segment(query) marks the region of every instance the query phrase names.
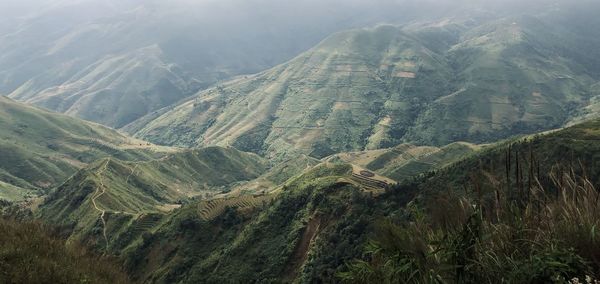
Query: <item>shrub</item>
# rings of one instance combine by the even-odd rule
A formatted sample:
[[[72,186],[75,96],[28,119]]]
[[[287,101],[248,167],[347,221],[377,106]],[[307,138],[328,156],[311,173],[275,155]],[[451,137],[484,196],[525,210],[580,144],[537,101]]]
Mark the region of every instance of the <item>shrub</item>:
[[[407,210],[410,218],[404,222],[396,223],[386,220],[379,222],[375,235],[366,247],[365,257],[348,264],[337,276],[345,283],[449,283],[564,283],[570,279],[576,278],[594,277],[600,267],[600,248],[597,231],[600,224],[600,194],[585,176],[577,176],[574,170],[561,170],[555,169],[549,175],[554,182],[552,190],[539,184],[530,187],[518,200],[509,194],[500,194],[501,184],[491,183],[492,198],[483,194],[479,186],[475,186],[474,197],[462,196],[452,190],[427,198],[428,209],[423,209],[413,203]]]
[[[82,247],[76,244],[66,245],[64,240],[58,238],[50,228],[40,223],[34,222],[18,222],[10,220],[0,219],[0,259],[0,283],[128,283],[129,279],[125,273],[114,263],[110,259],[93,255]]]

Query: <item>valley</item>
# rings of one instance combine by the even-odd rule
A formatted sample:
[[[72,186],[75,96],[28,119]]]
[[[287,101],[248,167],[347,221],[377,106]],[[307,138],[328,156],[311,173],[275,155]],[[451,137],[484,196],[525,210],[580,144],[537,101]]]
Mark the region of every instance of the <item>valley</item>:
[[[415,1],[301,1],[286,3],[269,0],[186,1],[36,0],[30,3],[0,2],[0,232],[0,283],[584,283],[600,280],[600,204],[600,37],[599,4],[593,1]]]
[[[599,78],[590,71],[586,71],[577,51],[563,47],[561,37],[570,38],[572,34],[552,34],[553,27],[537,18],[522,17],[479,23],[463,19],[403,27],[387,26],[337,33],[291,61],[261,73],[231,81],[201,92],[179,105],[144,120],[143,128],[135,124],[125,130],[141,138],[157,143],[184,147],[213,145],[230,146],[272,157],[303,154],[318,158],[341,152],[368,150],[390,147],[403,143],[442,146],[455,142],[488,143],[519,134],[525,134],[560,127],[582,115],[577,109],[585,108],[594,93],[589,90]],[[431,40],[432,34],[446,41]],[[595,115],[588,112],[587,117],[591,118]]]

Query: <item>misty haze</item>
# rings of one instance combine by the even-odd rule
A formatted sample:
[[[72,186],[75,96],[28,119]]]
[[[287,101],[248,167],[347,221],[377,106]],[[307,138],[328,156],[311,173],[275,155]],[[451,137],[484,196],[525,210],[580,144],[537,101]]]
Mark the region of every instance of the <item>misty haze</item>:
[[[596,0],[167,0],[0,0],[0,283],[600,283],[600,1]]]

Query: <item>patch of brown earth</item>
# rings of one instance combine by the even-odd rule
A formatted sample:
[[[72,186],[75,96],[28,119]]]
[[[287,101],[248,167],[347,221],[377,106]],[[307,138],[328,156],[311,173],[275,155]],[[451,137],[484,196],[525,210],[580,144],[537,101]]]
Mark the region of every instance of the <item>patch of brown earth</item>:
[[[416,78],[416,74],[412,72],[408,72],[402,71],[395,74],[395,77],[402,78],[408,78],[412,79]]]
[[[313,245],[314,241],[322,226],[322,217],[318,215],[314,215],[309,221],[305,227],[302,236],[289,260],[283,276],[286,281],[284,282],[290,282],[294,280],[300,268],[305,262],[308,256],[309,251],[311,246]]]

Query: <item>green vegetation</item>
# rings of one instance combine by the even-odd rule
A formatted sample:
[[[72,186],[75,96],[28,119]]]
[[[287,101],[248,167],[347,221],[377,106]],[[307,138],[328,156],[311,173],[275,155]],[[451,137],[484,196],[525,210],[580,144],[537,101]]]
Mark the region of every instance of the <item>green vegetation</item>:
[[[574,46],[583,46],[592,52],[599,43],[581,36],[566,23],[557,24],[551,16],[535,16],[509,17],[487,21],[480,21],[462,17],[430,23],[420,23],[404,27],[386,26],[342,32],[332,35],[317,46],[286,63],[259,74],[226,82],[205,91],[145,122],[144,126],[134,130],[136,136],[158,143],[182,146],[211,145],[229,145],[277,159],[304,154],[319,158],[342,152],[361,151],[391,147],[403,143],[440,146],[459,141],[475,143],[491,142],[517,135],[534,133],[542,130],[558,128],[579,117],[594,117],[597,74],[588,67],[591,59]]]
[[[227,149],[212,147],[204,149],[185,151],[171,154],[157,160],[134,162],[125,162],[112,158],[103,159],[81,170],[47,196],[35,214],[48,223],[73,228],[70,238],[82,241],[89,241],[93,246],[110,248],[128,245],[119,239],[122,234],[132,241],[126,231],[131,227],[135,228],[137,221],[147,214],[159,214],[168,212],[179,207],[194,197],[202,195],[206,197],[217,194],[226,186],[256,178],[266,170],[265,162],[258,156],[241,152],[231,148]]]
[[[574,278],[584,279],[588,276],[596,279],[600,265],[598,261],[599,245],[596,230],[598,223],[598,169],[597,158],[600,152],[597,141],[600,137],[600,121],[596,120],[549,134],[524,138],[491,147],[470,158],[406,184],[396,189],[418,188],[421,193],[399,216],[383,219],[365,249],[364,258],[350,263],[347,268],[340,270],[339,277],[349,283],[382,282],[398,279],[408,283],[453,283],[474,282],[497,283],[563,283]]]
[[[542,283],[555,279],[595,277],[598,270],[595,230],[598,218],[595,201],[598,194],[590,185],[597,184],[600,130],[600,121],[594,121],[547,134],[530,136],[487,146],[474,152],[473,145],[461,144],[452,145],[448,148],[470,149],[462,159],[449,155],[451,163],[387,189],[383,194],[373,195],[350,180],[350,165],[332,159],[292,178],[284,184],[274,201],[248,205],[248,194],[226,200],[214,200],[211,207],[204,201],[187,205],[169,215],[135,247],[131,247],[127,254],[129,270],[140,280],[156,282],[241,281],[268,281],[329,282],[343,280],[358,283],[396,279],[416,282],[441,281],[525,282]],[[360,155],[353,157],[368,164],[377,159],[391,161],[403,155],[394,154],[392,160],[384,157],[392,150],[385,150],[367,159]],[[418,150],[436,157],[437,148],[424,149],[404,144],[395,149]],[[507,157],[510,146],[511,159],[507,183]],[[230,209],[217,206],[223,202],[230,204]],[[207,218],[211,208],[221,208]],[[560,181],[562,176],[562,187],[552,181]]]
[[[14,99],[97,122],[116,128],[120,128],[146,115],[155,116],[160,110],[205,88],[240,75],[256,73],[280,64],[313,46],[329,34],[346,28],[378,22],[386,17],[400,22],[415,15],[404,8],[402,15],[385,16],[379,12],[398,5],[394,3],[379,5],[362,4],[363,10],[377,14],[375,18],[347,17],[349,11],[356,9],[355,5],[340,0],[334,3],[306,2],[285,2],[270,0],[263,5],[260,12],[248,13],[247,1],[237,0],[228,5],[217,2],[87,2],[41,0],[45,3],[23,3],[16,6],[28,7],[22,16],[10,12],[15,4],[4,1],[1,8],[0,47],[0,95],[6,95]],[[68,18],[63,21],[47,20]]]
[[[554,183],[552,187],[544,187],[536,177],[535,184],[526,185],[527,178],[520,177],[520,191],[512,194],[499,184],[489,187],[473,184],[477,191],[465,196],[458,196],[455,191],[441,192],[408,207],[408,219],[397,224],[389,220],[382,222],[366,249],[367,260],[356,261],[350,264],[347,270],[338,274],[347,283],[397,282],[410,283],[563,283],[574,278],[598,277],[600,245],[596,231],[600,219],[597,201],[600,194],[587,178],[574,175],[573,169],[562,172],[558,171],[550,173]]]
[[[442,148],[415,146],[407,144],[388,149],[339,154],[320,163],[309,157],[288,160],[267,170],[266,161],[254,154],[247,154],[231,148],[211,148],[163,153],[163,158],[125,161],[115,158],[105,158],[89,164],[54,190],[34,212],[34,216],[62,227],[69,240],[122,259],[134,280],[147,282],[266,281],[333,282],[342,279],[358,282],[389,277],[454,281],[505,279],[509,281],[544,281],[549,279],[596,276],[595,237],[586,239],[594,234],[597,217],[593,206],[596,192],[591,190],[590,184],[597,184],[600,168],[597,163],[600,152],[600,121],[596,120],[553,132],[519,138],[482,147],[464,143],[455,143]],[[375,193],[353,178],[354,167],[346,162],[364,166],[378,172],[403,172],[398,178],[404,183]],[[265,186],[265,190],[248,191],[255,183]],[[555,185],[556,177],[562,177],[561,187]],[[408,269],[416,274],[402,274]],[[199,195],[207,200],[190,198]],[[546,218],[542,227],[538,220]]]
[[[92,64],[72,77],[57,85],[44,89],[39,89],[43,83],[25,85],[11,93],[9,97],[83,119],[100,123],[111,127],[120,128],[137,119],[194,94],[202,86],[197,80],[184,72],[180,68],[166,67],[169,63],[165,59],[160,48],[156,45],[115,55],[110,55]]]
[[[351,169],[348,165],[322,164],[286,183],[276,200],[258,205],[254,211],[242,210],[236,207],[225,210],[218,218],[207,220],[201,216],[204,212],[195,204],[188,205],[174,213],[164,225],[141,244],[138,249],[130,253],[129,263],[132,271],[140,272],[141,280],[150,280],[160,282],[175,282],[179,281],[194,282],[234,281],[238,282],[257,281],[276,281],[280,279],[292,280],[304,274],[302,267],[307,260],[314,265],[329,266],[331,271],[337,264],[328,262],[329,255],[313,256],[314,246],[323,235],[334,235],[345,227],[354,224],[353,218],[357,217],[359,210],[351,205],[353,199],[362,200],[359,189],[347,183],[336,181],[341,177],[349,176]],[[342,237],[349,238],[353,240],[354,234]]]
[[[75,244],[67,244],[49,227],[36,222],[18,222],[4,219],[0,219],[0,272],[0,282],[5,283],[117,283],[130,283],[128,277],[113,260],[95,255],[82,247]]]
[[[5,97],[0,96],[0,199],[20,200],[42,190],[46,190],[58,185],[79,169],[100,158],[110,156],[125,160],[143,160],[159,156],[157,152],[166,151],[166,148],[157,147],[148,143],[127,137],[115,131],[93,123],[86,122],[66,116],[46,111],[15,102]]]
[[[170,25],[199,29],[185,17],[157,29],[165,4],[159,1],[150,9],[132,9],[134,15],[99,11],[134,21],[108,25],[113,19],[91,20],[79,29],[52,33],[39,42],[52,41],[52,46],[14,48],[14,38],[1,33],[11,29],[15,38],[37,29],[22,23],[19,30],[0,26],[0,51],[13,50],[0,58],[0,79],[11,97],[116,127],[145,139],[186,149],[159,146],[132,138],[96,124],[53,113],[0,97],[0,212],[14,219],[0,219],[0,282],[117,283],[315,283],[565,283],[575,278],[592,280],[600,277],[600,241],[597,231],[600,224],[600,121],[597,117],[600,103],[600,32],[587,30],[600,24],[597,19],[579,20],[562,4],[520,16],[499,11],[495,17],[478,12],[399,26],[385,25],[336,33],[288,62],[261,73],[222,81],[242,72],[263,69],[291,53],[259,48],[210,41],[209,26],[200,38],[190,37]],[[98,43],[95,33],[112,42],[82,56],[75,47]],[[130,29],[131,38],[151,28],[154,32],[140,43],[114,34],[114,30]],[[274,53],[270,60],[240,60],[246,47],[258,54]],[[139,5],[111,1],[111,8],[134,7]],[[49,66],[29,78],[32,66]],[[47,9],[69,8],[59,2]],[[26,52],[38,48],[46,55]],[[222,44],[236,50],[219,50]]]
[[[396,180],[401,181],[416,177],[427,172],[440,169],[467,157],[481,149],[481,146],[465,143],[453,143],[440,148],[436,147],[416,146],[409,144],[402,144],[392,148],[359,152],[343,153],[334,155],[334,157],[346,162],[354,164],[376,172],[382,175]]]

